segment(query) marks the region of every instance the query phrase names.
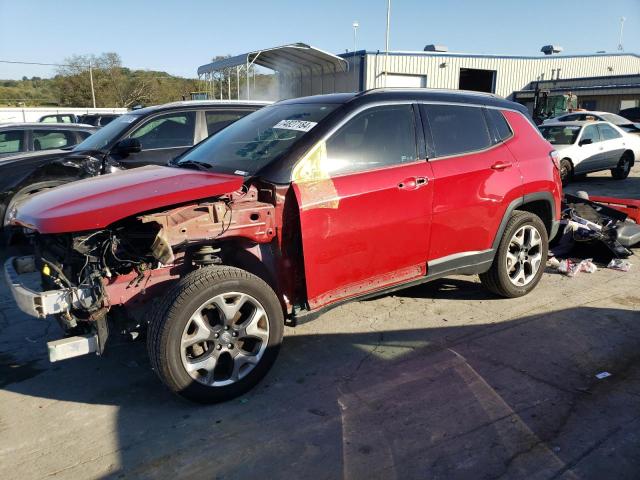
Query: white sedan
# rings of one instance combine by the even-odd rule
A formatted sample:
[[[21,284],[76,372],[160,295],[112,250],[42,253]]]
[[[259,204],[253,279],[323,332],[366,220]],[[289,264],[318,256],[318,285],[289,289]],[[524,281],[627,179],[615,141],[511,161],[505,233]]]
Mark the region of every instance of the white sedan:
[[[626,179],[636,159],[640,154],[640,136],[628,133],[616,126],[608,122],[596,121],[579,121],[577,122],[565,122],[545,123],[539,127],[542,134],[555,148],[558,152],[560,160],[560,171],[563,184],[567,183],[573,175],[580,175],[603,170],[610,170],[614,179]]]
[[[613,124],[628,133],[640,134],[640,124],[631,121],[619,115],[608,112],[596,111],[577,111],[561,115],[554,118],[545,120],[542,124],[552,124],[560,122],[564,123],[568,122],[585,121],[605,121]]]

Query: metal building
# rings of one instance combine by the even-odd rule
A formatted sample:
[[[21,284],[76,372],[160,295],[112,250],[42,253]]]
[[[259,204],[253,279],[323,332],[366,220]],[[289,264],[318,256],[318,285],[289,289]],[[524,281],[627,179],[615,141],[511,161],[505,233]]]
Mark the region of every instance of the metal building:
[[[431,51],[383,52],[360,51],[334,55],[304,44],[293,44],[248,53],[202,66],[198,70],[198,75],[213,78],[219,69],[254,63],[274,70],[278,77],[280,99],[324,93],[353,91],[384,87],[406,87],[460,89],[490,92],[506,98],[527,101],[527,92],[535,89],[536,83],[558,87],[557,82],[565,82],[559,87],[577,90],[586,86],[598,86],[583,92],[582,98],[593,107],[618,112],[624,100],[626,106],[640,99],[637,84],[640,80],[640,56],[632,53],[603,53],[584,55],[563,55],[523,56],[468,54],[448,52],[444,47],[428,46]],[[632,84],[634,88],[623,91],[623,86]]]

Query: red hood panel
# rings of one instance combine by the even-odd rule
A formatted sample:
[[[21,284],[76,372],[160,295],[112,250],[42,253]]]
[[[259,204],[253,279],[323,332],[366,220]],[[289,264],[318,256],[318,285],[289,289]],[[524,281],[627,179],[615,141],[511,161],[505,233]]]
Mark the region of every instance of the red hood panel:
[[[17,223],[47,234],[90,230],[103,228],[121,219],[143,212],[176,204],[220,195],[238,190],[243,182],[243,177],[188,169],[159,166],[148,166],[74,182],[36,195],[21,206],[16,215]]]

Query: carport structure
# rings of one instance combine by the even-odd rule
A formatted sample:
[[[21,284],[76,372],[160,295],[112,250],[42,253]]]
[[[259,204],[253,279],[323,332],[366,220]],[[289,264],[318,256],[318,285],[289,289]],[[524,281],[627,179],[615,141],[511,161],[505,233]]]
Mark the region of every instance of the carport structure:
[[[248,99],[255,98],[257,93],[255,82],[255,65],[275,71],[278,79],[278,99],[342,91],[348,91],[350,86],[348,81],[349,64],[345,59],[303,43],[295,43],[287,45],[258,50],[222,59],[200,66],[197,71],[199,79],[207,85],[208,92],[212,98],[216,83],[220,81],[220,99],[226,95],[230,99],[234,97],[240,99],[241,95]],[[235,92],[232,92],[231,79],[235,73],[236,79]]]

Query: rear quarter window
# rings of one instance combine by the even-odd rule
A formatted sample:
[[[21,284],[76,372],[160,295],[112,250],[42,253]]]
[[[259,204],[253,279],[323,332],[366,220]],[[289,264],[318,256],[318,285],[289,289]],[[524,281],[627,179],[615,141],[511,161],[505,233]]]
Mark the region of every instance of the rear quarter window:
[[[494,131],[494,135],[496,142],[504,141],[511,137],[513,133],[509,125],[504,116],[499,110],[495,109],[487,109],[486,111],[490,122],[493,127]]]
[[[492,143],[482,107],[424,104],[423,109],[427,117],[433,144],[429,149],[438,157],[457,155],[482,150],[490,147]]]

